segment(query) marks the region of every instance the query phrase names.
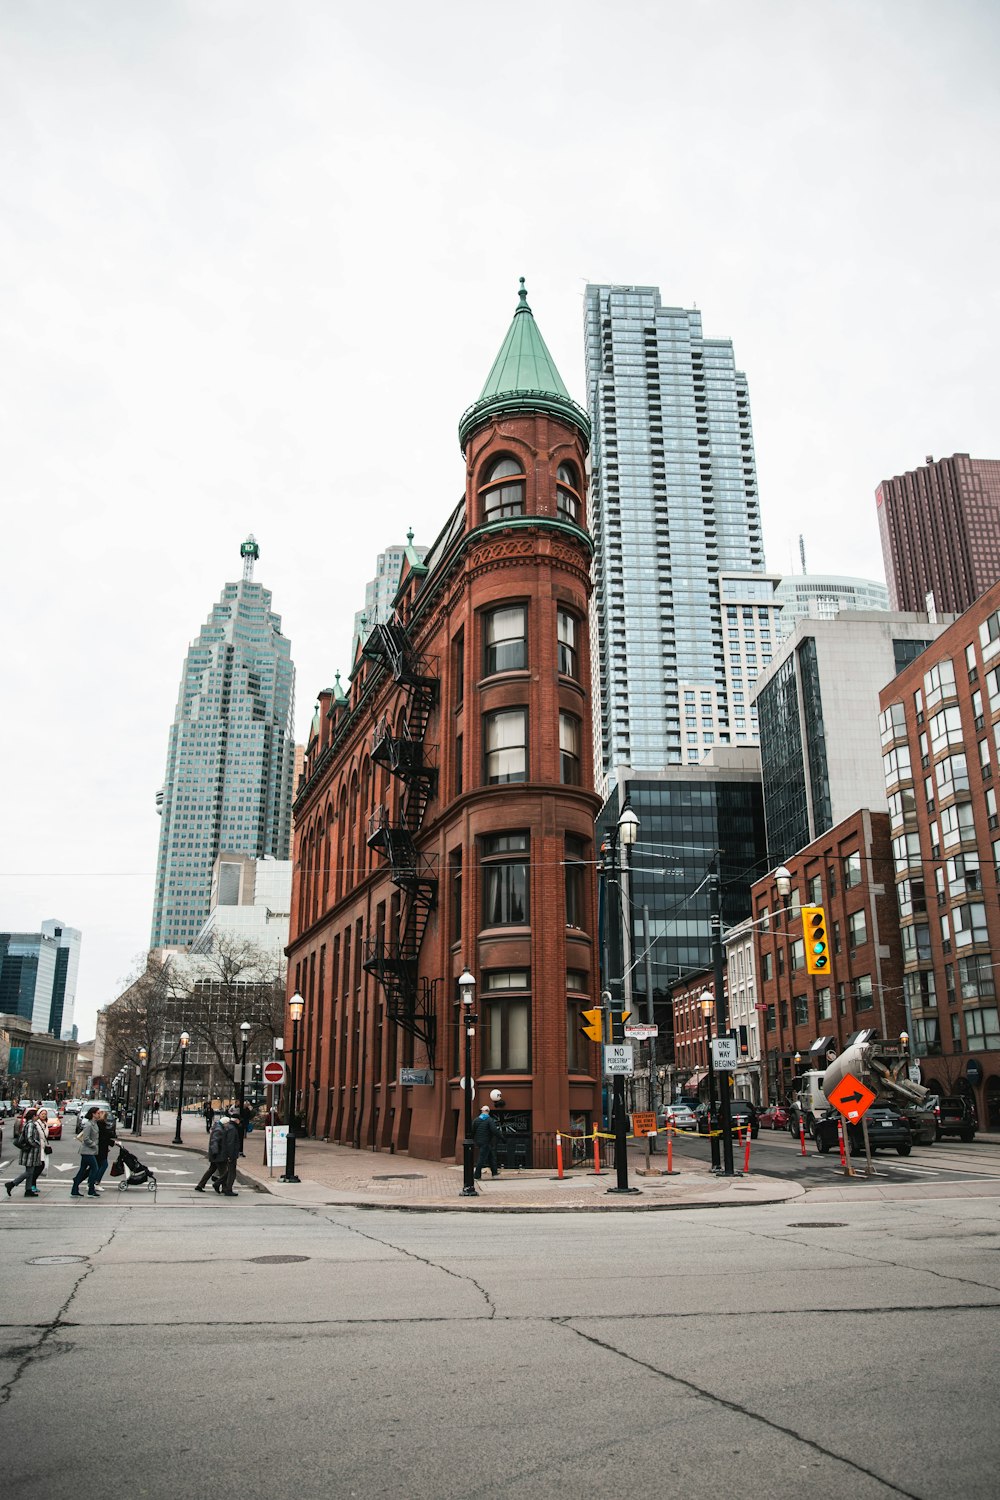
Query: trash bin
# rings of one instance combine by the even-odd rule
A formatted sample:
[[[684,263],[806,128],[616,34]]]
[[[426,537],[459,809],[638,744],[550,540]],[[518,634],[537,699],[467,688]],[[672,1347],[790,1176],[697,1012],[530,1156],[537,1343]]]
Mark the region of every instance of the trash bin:
[[[125,1111],[124,1120],[124,1128],[127,1130],[131,1130],[133,1125],[134,1111],[130,1109]]]

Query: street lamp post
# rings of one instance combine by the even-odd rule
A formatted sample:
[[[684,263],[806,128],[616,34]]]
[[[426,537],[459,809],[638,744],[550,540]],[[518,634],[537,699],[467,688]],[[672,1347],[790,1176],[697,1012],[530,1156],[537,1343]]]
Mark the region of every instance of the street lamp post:
[[[138,1054],[138,1063],[136,1069],[136,1102],[133,1112],[132,1134],[142,1136],[142,1118],[145,1102],[145,1082],[143,1071],[148,1055],[146,1047],[140,1047]]]
[[[719,1137],[713,1130],[713,1118],[715,1114],[715,1075],[712,1048],[712,1019],[715,1008],[715,999],[711,992],[705,989],[699,998],[699,1003],[705,1022],[705,1029],[709,1087],[709,1101],[708,1122],[712,1169],[721,1170],[721,1161]]]
[[[250,1022],[244,1021],[240,1026],[242,1045],[240,1068],[239,1108],[239,1156],[243,1155],[245,1124],[245,1077],[248,1041],[251,1030]]]
[[[295,1173],[295,1152],[296,1144],[295,1119],[297,1080],[297,1062],[299,1027],[304,1009],[304,1002],[302,997],[296,990],[289,1002],[289,1010],[292,1020],[293,1031],[291,1055],[290,1078],[287,1109],[288,1122],[286,1168],[279,1181],[286,1183],[297,1183],[301,1180]]]
[[[189,1033],[185,1031],[180,1034],[180,1051],[181,1055],[178,1103],[175,1134],[172,1143],[176,1145],[182,1144],[181,1128],[184,1093],[184,1082],[186,1061],[190,1039]]]
[[[639,819],[626,800],[611,835],[610,850],[610,874],[615,893],[612,910],[609,915],[608,971],[606,981],[611,997],[611,1040],[613,1044],[624,1042],[624,1023],[622,1019],[625,993],[625,952],[624,925],[627,919],[622,900],[622,879],[621,848],[625,849],[626,865],[629,850],[638,837]],[[613,1076],[612,1099],[612,1120],[615,1142],[616,1187],[606,1190],[611,1193],[634,1193],[639,1191],[629,1186],[627,1152],[627,1121],[624,1075],[616,1072]]]
[[[791,1001],[791,945],[789,928],[790,914],[791,872],[784,865],[780,865],[774,872],[775,885],[783,906],[786,961],[786,966],[789,976],[789,998]],[[784,1032],[782,1027],[780,1034],[782,1066],[782,1076],[784,1076]],[[778,1012],[780,1017],[781,985],[777,985]]]
[[[478,1017],[473,1011],[475,983],[474,977],[466,965],[458,980],[461,1003],[461,1023],[464,1029],[464,1077],[463,1082],[464,1112],[463,1167],[463,1185],[460,1196],[477,1196],[474,1180],[474,1143],[472,1137],[472,1042]]]

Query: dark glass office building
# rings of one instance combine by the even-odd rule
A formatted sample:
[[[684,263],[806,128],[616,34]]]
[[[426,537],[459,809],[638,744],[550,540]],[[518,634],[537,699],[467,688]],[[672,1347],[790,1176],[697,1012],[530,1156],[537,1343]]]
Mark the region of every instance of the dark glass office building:
[[[619,781],[598,817],[598,850],[616,823],[626,799],[639,820],[639,835],[628,856],[629,874],[625,883],[631,931],[631,1005],[634,1012],[645,1017],[647,992],[643,908],[647,908],[654,1012],[662,1037],[672,1025],[669,1004],[672,988],[688,974],[711,967],[711,872],[717,855],[720,862],[723,932],[751,914],[750,887],[767,869],[762,787],[756,750],[716,750],[713,758],[696,767],[671,768],[630,779],[627,770],[619,771]]]

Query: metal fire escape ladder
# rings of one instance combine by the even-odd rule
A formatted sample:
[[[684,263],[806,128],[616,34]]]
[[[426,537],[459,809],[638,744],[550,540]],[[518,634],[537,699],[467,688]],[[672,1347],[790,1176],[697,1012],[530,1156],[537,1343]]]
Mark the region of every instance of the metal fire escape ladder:
[[[378,806],[369,818],[367,844],[389,862],[392,882],[401,893],[397,930],[366,937],[364,967],[384,989],[388,1019],[425,1044],[429,1065],[434,1067],[435,1019],[428,986],[418,983],[418,958],[429,917],[436,904],[438,885],[436,861],[420,853],[415,842],[437,783],[437,769],[431,765],[425,738],[438,687],[430,659],[415,651],[398,617],[375,627],[363,650],[368,659],[381,661],[407,693],[405,710],[397,733],[386,716],[379,721],[373,733],[372,758],[403,783],[398,822],[392,823],[388,807]]]

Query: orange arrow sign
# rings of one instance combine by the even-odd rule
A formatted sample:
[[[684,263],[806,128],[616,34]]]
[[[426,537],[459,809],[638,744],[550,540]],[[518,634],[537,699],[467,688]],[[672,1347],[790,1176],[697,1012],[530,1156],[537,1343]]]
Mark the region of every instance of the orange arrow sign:
[[[850,1124],[858,1122],[876,1100],[876,1094],[852,1074],[848,1072],[827,1098]]]

